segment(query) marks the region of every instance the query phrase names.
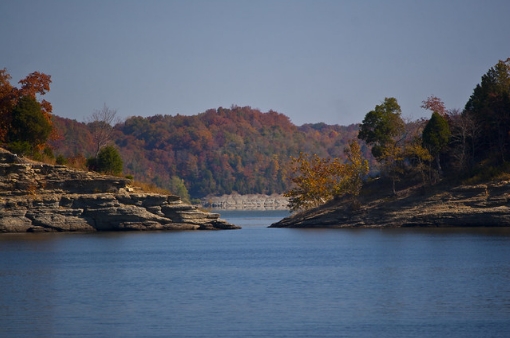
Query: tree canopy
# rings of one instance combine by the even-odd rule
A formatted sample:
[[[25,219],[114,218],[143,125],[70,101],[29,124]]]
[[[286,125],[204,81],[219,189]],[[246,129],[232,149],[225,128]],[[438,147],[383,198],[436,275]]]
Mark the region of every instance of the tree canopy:
[[[379,160],[385,157],[385,154],[389,147],[393,147],[404,130],[405,125],[401,117],[401,109],[396,99],[392,97],[390,98],[385,98],[383,103],[379,105],[376,105],[375,109],[367,113],[360,127],[358,138],[365,141],[368,144],[372,146],[372,155]]]
[[[50,90],[51,76],[45,74],[40,72],[34,72],[19,81],[20,87],[15,87],[10,83],[11,77],[5,68],[0,70],[0,142],[15,142],[12,140],[26,138],[21,142],[33,143],[34,146],[39,146],[47,140],[51,136],[55,136],[52,132],[52,107],[51,103],[43,99],[39,101],[39,97],[44,95]],[[32,137],[19,135],[18,132],[23,120],[27,120],[29,131],[38,134]],[[30,122],[26,114],[31,114],[37,121]],[[43,136],[49,126],[50,132],[42,142]],[[28,101],[33,100],[37,105]],[[35,125],[40,122],[40,126]]]
[[[510,57],[505,61],[500,61],[485,74],[481,77],[481,83],[474,88],[473,93],[466,104],[464,114],[473,117],[477,124],[481,130],[478,141],[479,147],[475,156],[479,159],[489,156],[498,160],[501,164],[509,158],[510,136]]]
[[[52,127],[50,122],[43,113],[41,105],[33,98],[29,96],[22,96],[18,101],[11,113],[11,120],[9,129],[7,133],[7,139],[9,143],[19,143],[28,145],[28,150],[35,150],[42,147],[48,139],[52,130]]]
[[[423,142],[424,147],[429,150],[430,154],[436,158],[436,161],[439,171],[441,171],[440,160],[440,152],[447,146],[451,134],[448,122],[446,118],[441,115],[437,112],[433,112],[431,117],[424,129],[422,134]]]
[[[123,169],[123,162],[119,152],[114,146],[108,145],[101,148],[97,156],[96,161],[97,171],[108,174],[113,175],[118,175],[122,173]]]
[[[291,123],[288,117],[274,111],[263,112],[249,107],[232,106],[231,108],[210,109],[202,113],[190,116],[176,115],[159,115],[147,117],[133,116],[114,126],[112,138],[125,164],[123,173],[133,175],[137,181],[143,180],[173,192],[172,176],[182,179],[192,199],[205,197],[210,194],[218,195],[235,193],[244,194],[265,194],[282,193],[288,190],[291,184],[288,173],[291,156],[298,157],[300,152],[315,153],[321,157],[338,157],[343,163],[348,157],[342,152],[350,139],[356,138],[358,130],[357,125],[343,126],[320,123],[297,126]],[[70,158],[82,152],[86,157],[95,156],[96,146],[89,124],[56,117],[55,125],[64,139],[51,142],[57,152]],[[368,149],[362,144],[362,153],[373,161]]]
[[[272,111],[264,113],[250,107],[233,106],[229,109],[221,107],[190,116],[174,115],[159,115],[147,117],[133,116],[111,128],[112,137],[126,164],[124,170],[128,174],[167,189],[181,181],[194,199],[210,194],[220,195],[235,192],[242,194],[257,193],[269,194],[286,192],[300,183],[293,180],[302,164],[304,174],[308,170],[312,181],[321,181],[337,164],[337,169],[348,160],[350,155],[342,152],[349,140],[356,137],[363,141],[359,145],[362,154],[382,177],[391,177],[395,193],[395,181],[420,179],[423,184],[436,182],[441,168],[445,176],[471,175],[483,165],[503,165],[510,156],[510,59],[499,62],[484,75],[466,104],[464,111],[447,110],[441,98],[432,95],[423,101],[422,107],[433,112],[429,121],[422,119],[405,123],[401,116],[401,109],[395,97],[388,97],[367,114],[360,125],[342,126],[318,123],[295,126],[285,115]],[[67,156],[96,153],[99,143],[95,142],[93,123],[88,124],[57,118],[55,123],[65,140],[52,141],[52,145]],[[10,85],[9,76],[5,70],[0,72],[0,114],[9,115],[16,104],[18,90]],[[44,78],[36,74],[30,79],[42,81],[41,86],[28,86],[28,81],[21,84],[34,93],[45,91]],[[338,187],[338,182],[330,177],[323,182]],[[6,137],[5,122],[0,129],[0,137]],[[434,169],[433,162],[434,157],[438,165]]]
[[[291,210],[304,210],[316,207],[336,197],[349,194],[355,198],[359,195],[362,186],[364,177],[368,174],[369,168],[368,161],[363,157],[359,144],[354,140],[349,142],[349,147],[345,149],[348,159],[347,163],[343,163],[337,158],[322,158],[315,154],[312,156],[302,153],[296,158],[292,159],[291,179],[295,186],[284,194],[289,199],[289,206]]]

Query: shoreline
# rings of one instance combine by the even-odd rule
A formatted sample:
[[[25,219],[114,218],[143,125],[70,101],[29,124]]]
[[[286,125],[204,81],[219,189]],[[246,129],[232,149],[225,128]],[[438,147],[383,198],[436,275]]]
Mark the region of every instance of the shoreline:
[[[229,195],[215,196],[208,196],[201,199],[201,204],[203,208],[217,210],[242,210],[246,211],[265,210],[275,210],[288,211],[288,199],[282,195],[278,194],[267,195],[263,194],[250,194],[242,195],[235,193]]]
[[[353,207],[352,200],[345,198],[331,201],[317,208],[294,214],[270,225],[273,228],[385,228],[420,227],[510,227],[510,181],[501,181],[474,185],[440,186],[411,189],[401,192],[397,195],[368,194],[359,196],[359,206]]]

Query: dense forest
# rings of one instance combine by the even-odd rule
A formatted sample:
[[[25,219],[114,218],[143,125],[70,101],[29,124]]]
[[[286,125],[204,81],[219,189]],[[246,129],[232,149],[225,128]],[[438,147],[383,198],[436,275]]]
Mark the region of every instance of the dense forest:
[[[211,109],[203,113],[191,116],[175,115],[159,115],[148,117],[131,117],[116,125],[112,137],[121,154],[125,164],[123,173],[133,175],[136,180],[151,182],[159,186],[173,190],[175,178],[183,180],[192,198],[199,198],[212,194],[229,194],[235,192],[242,194],[262,193],[267,194],[282,193],[290,188],[288,173],[290,160],[303,152],[325,157],[345,158],[343,151],[349,140],[357,138],[358,125],[345,126],[331,125],[321,123],[299,126],[292,124],[287,116],[273,111],[264,112],[248,107],[234,107]],[[94,141],[87,124],[54,116],[54,125],[61,139],[50,142],[55,152],[71,158],[92,156],[95,150]]]
[[[393,193],[407,184],[432,185],[445,180],[485,180],[508,174],[510,170],[510,58],[491,67],[476,86],[463,109],[447,109],[439,97],[431,96],[423,101],[422,108],[430,110],[430,118],[407,122],[402,119],[400,106],[395,98],[387,97],[366,115],[360,125],[340,126],[321,123],[296,126],[284,115],[274,111],[264,112],[248,107],[237,107],[211,109],[193,116],[174,115],[135,116],[119,122],[114,119],[116,112],[105,106],[84,123],[52,115],[52,105],[40,97],[50,90],[51,76],[36,71],[18,82],[19,87],[13,86],[6,69],[0,70],[0,143],[16,153],[39,159],[48,158],[58,162],[108,173],[130,175],[137,181],[151,183],[176,193],[198,198],[213,194],[287,193],[296,208],[319,203],[344,193],[357,195],[368,171],[391,182]]]

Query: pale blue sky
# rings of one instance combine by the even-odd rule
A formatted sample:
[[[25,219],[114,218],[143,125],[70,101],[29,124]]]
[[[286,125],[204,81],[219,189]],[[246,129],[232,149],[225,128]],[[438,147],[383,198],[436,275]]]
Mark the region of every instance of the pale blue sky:
[[[1,0],[0,5],[0,68],[6,68],[16,82],[31,72],[40,71],[52,76],[51,92],[45,98],[54,104],[54,114],[82,121],[105,103],[123,117],[162,114],[196,114],[211,108],[248,105],[266,111],[272,109],[288,115],[295,124],[323,122],[344,125],[361,122],[365,114],[387,97],[397,97],[405,117],[430,116],[420,106],[422,101],[432,94],[442,98],[448,108],[462,108],[483,74],[499,60],[510,57],[510,0],[433,0],[419,1],[405,0],[301,1],[297,0],[201,1],[71,1]]]

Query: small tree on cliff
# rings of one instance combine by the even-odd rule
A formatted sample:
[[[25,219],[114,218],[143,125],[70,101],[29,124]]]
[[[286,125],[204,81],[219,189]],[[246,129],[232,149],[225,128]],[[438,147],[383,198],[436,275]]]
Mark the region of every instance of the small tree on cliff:
[[[188,191],[185,185],[184,180],[175,175],[171,177],[169,184],[169,190],[174,194],[180,197],[182,201],[186,203],[190,203],[191,199]]]
[[[87,164],[89,169],[97,171],[103,173],[113,175],[121,175],[123,168],[123,162],[121,157],[118,151],[114,146],[109,145],[102,148],[99,152],[96,158],[91,158],[87,160]]]

